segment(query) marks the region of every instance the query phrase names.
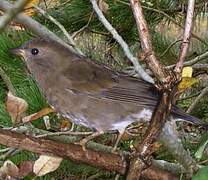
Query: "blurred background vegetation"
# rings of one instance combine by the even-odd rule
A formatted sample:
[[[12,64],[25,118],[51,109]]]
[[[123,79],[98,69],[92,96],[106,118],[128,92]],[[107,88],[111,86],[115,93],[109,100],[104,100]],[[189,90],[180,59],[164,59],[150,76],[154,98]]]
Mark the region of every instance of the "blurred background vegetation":
[[[97,61],[100,61],[109,65],[116,69],[121,70],[127,69],[131,64],[120,47],[98,19],[92,8],[90,1],[86,0],[47,0],[43,1],[33,0],[30,5],[37,5],[45,10],[63,25],[70,34],[74,36],[74,39],[78,47],[83,51],[85,55]],[[179,52],[180,42],[175,42],[181,39],[182,35],[182,29],[177,25],[173,23],[171,19],[174,19],[178,24],[183,25],[186,12],[187,0],[162,0],[158,1],[152,0],[147,1],[143,0],[142,3],[151,34],[155,51],[161,62],[166,65],[170,65],[176,62]],[[8,49],[18,46],[35,35],[17,24],[13,23],[0,35],[0,66],[9,77],[16,90],[18,96],[26,100],[29,104],[28,114],[34,113],[48,106],[46,102],[30,74],[28,73],[24,64],[19,58],[12,56],[8,53]],[[129,45],[134,55],[137,55],[141,49],[137,31],[129,4],[128,0],[100,0],[99,5],[104,14],[113,26]],[[196,0],[196,12],[194,28],[194,32],[202,41],[192,38],[191,44],[186,61],[190,60],[208,50],[208,5],[207,0]],[[41,178],[35,179],[94,179],[113,179],[115,173],[110,173],[91,167],[74,163],[68,161],[64,161],[58,170]],[[193,156],[197,151],[208,138],[207,134],[203,131],[193,126],[180,124],[179,127],[181,137],[186,148]],[[199,81],[194,87],[190,88],[183,93],[178,103],[185,111],[190,105],[202,89],[208,85],[207,69],[201,75],[196,74]],[[12,126],[10,118],[5,109],[5,101],[7,90],[4,83],[0,78],[0,126],[7,127]],[[58,27],[37,12],[34,8],[30,8],[25,12],[64,39],[64,36]],[[206,96],[201,101],[192,113],[196,116],[208,122],[208,97]],[[25,160],[38,158],[34,154],[27,152],[21,152],[11,158],[16,163]],[[159,151],[154,154],[156,159],[161,159],[175,162],[170,154],[162,147]],[[201,164],[207,165],[208,151],[206,149],[199,160]],[[121,148],[129,150],[130,140],[121,142]],[[45,129],[44,124],[40,118],[34,126]],[[208,57],[200,63],[208,63]],[[0,158],[0,164],[5,160]],[[53,122],[54,115],[50,116]]]

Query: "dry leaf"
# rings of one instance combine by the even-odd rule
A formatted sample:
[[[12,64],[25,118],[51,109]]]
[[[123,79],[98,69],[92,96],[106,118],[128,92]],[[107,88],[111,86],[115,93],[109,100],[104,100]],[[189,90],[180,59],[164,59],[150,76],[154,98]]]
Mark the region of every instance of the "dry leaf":
[[[34,6],[37,6],[40,2],[40,0],[29,0],[27,4],[24,9],[24,14],[29,15],[27,16],[32,16],[36,14],[36,12],[34,8]]]
[[[63,131],[69,130],[72,126],[72,123],[67,119],[65,119],[61,121],[61,123],[60,130]]]
[[[25,14],[29,16],[33,16],[37,14],[37,10],[33,7],[35,6],[38,6],[43,9],[45,10],[56,7],[59,5],[60,5],[60,1],[58,0],[30,0],[24,9],[25,9],[24,12]]]
[[[10,115],[12,120],[12,123],[15,124],[19,123],[21,121],[21,117],[22,113],[23,113],[27,110],[28,106],[28,103],[23,99],[15,96],[9,91],[7,95],[6,105],[6,109]]]
[[[19,177],[23,177],[22,178],[26,176],[32,172],[33,172],[34,161],[23,161],[18,165],[19,169]]]
[[[19,175],[19,169],[12,161],[8,160],[6,161],[5,161],[1,169],[2,169],[2,170],[6,175],[14,177],[18,177]]]
[[[59,157],[43,155],[41,155],[38,160],[36,160],[33,168],[33,172],[38,176],[42,176],[46,174],[54,171],[59,167],[61,162],[62,162],[63,159]]]

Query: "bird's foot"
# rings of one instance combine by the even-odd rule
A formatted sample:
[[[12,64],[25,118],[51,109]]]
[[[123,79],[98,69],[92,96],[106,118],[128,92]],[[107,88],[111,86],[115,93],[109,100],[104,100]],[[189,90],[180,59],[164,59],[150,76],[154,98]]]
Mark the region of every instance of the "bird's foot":
[[[82,150],[86,152],[88,150],[86,148],[87,144],[89,141],[89,140],[85,138],[83,139],[79,142],[79,144],[82,148]]]
[[[118,145],[125,131],[119,131],[119,133],[116,139],[116,141],[111,152],[115,154],[117,154],[117,151]]]

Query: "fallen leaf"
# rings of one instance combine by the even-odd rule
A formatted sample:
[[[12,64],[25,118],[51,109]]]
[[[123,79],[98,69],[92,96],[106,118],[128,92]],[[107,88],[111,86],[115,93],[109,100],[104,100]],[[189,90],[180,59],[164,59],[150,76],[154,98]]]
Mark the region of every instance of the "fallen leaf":
[[[33,172],[34,161],[23,161],[18,165],[19,169],[19,177],[23,178],[24,177]]]
[[[54,171],[59,167],[61,162],[62,162],[63,159],[59,157],[44,155],[40,155],[40,157],[36,160],[33,168],[33,172],[38,176],[42,176],[46,174]]]
[[[10,115],[12,120],[13,125],[14,124],[18,124],[17,123],[21,122],[21,117],[22,113],[23,113],[27,110],[28,106],[28,103],[23,99],[13,95],[10,91],[9,91],[7,95],[6,105],[6,109]]]
[[[24,9],[24,14],[29,15],[27,16],[32,16],[36,14],[37,13],[35,9],[34,10],[34,6],[37,6],[40,2],[40,0],[29,0],[27,4]]]
[[[18,177],[19,175],[19,169],[12,161],[8,160],[6,161],[5,161],[1,169],[2,169],[2,170],[7,176]]]

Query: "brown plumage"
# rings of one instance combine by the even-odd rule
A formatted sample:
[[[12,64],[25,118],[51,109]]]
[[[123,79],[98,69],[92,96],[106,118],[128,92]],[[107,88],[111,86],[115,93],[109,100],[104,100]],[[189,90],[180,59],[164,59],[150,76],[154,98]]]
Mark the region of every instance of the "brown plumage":
[[[11,51],[14,53],[23,56],[28,68],[33,75],[48,101],[48,103],[52,106],[65,117],[71,119],[74,123],[83,125],[98,131],[115,130],[122,132],[130,123],[144,119],[150,120],[152,113],[156,107],[160,94],[153,85],[143,80],[131,77],[123,73],[115,71],[104,65],[97,64],[86,57],[75,54],[56,42],[46,39],[33,39],[20,47]],[[173,108],[172,115],[177,118],[181,118],[186,121],[197,124],[203,125],[203,122],[198,119],[183,112],[175,106]]]

